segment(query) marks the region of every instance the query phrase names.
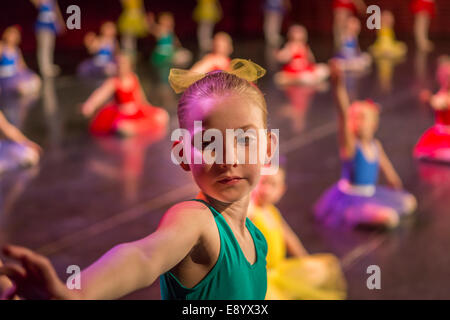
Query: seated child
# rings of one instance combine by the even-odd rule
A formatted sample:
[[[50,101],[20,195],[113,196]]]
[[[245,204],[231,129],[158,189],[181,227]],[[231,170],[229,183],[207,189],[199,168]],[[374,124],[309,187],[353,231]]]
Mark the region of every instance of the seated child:
[[[268,278],[267,300],[291,300],[344,299],[346,295],[346,283],[337,258],[330,254],[308,254],[299,239],[283,218],[281,214],[275,206],[286,190],[285,177],[285,169],[279,168],[278,172],[273,175],[262,176],[252,195],[252,203],[249,208],[249,217],[255,225],[264,235],[268,244],[267,262]],[[287,257],[288,252],[292,257]]]
[[[118,75],[108,80],[89,97],[82,107],[82,111],[85,116],[89,117],[112,96],[114,96],[114,102],[102,108],[95,116],[90,125],[90,132],[95,135],[103,135],[116,134],[127,137],[133,136],[151,131],[160,126],[166,126],[169,119],[168,113],[164,110],[150,105],[147,101],[137,76],[132,70],[131,61],[128,56],[122,54],[117,57],[118,65]]]
[[[400,58],[404,56],[407,52],[407,48],[406,44],[395,39],[394,26],[394,18],[393,13],[387,10],[383,10],[381,18],[381,28],[377,34],[377,40],[369,49],[373,56],[377,58],[385,57],[386,58]]]
[[[335,60],[330,63],[332,70],[333,85],[339,117],[339,127],[338,131],[339,139],[340,156],[342,161],[342,177],[340,181],[324,193],[316,205],[315,210],[316,217],[326,224],[333,226],[347,225],[352,227],[361,226],[392,228],[398,226],[401,217],[409,215],[415,211],[417,204],[414,196],[403,190],[402,182],[385,152],[381,143],[374,136],[378,126],[379,116],[378,106],[369,100],[350,103],[344,82],[343,73],[337,66]],[[380,170],[383,173],[390,187],[384,187],[377,184]]]
[[[276,54],[278,61],[285,64],[282,71],[275,75],[275,81],[280,85],[286,85],[296,83],[312,85],[319,83],[328,78],[329,74],[329,67],[325,64],[315,64],[315,58],[307,43],[308,34],[305,27],[298,25],[292,25],[288,32],[288,41],[284,47]]]
[[[0,95],[4,95],[10,93],[17,93],[23,96],[28,95],[35,94],[40,91],[41,81],[38,75],[28,69],[23,58],[19,45],[21,41],[21,37],[20,28],[17,26],[12,26],[7,28],[3,33],[0,43]]]
[[[114,75],[116,72],[117,67],[114,59],[118,46],[116,39],[116,27],[114,23],[110,22],[106,22],[101,25],[100,33],[97,37],[93,32],[89,32],[85,37],[85,44],[88,50],[93,56],[92,58],[82,62],[78,68],[78,75],[86,77],[106,77]]]
[[[191,71],[201,73],[207,73],[212,71],[221,70],[225,71],[229,70],[231,61],[230,56],[233,51],[233,45],[231,37],[227,33],[223,32],[218,32],[213,39],[213,48],[212,52],[204,56],[202,59],[192,66]]]

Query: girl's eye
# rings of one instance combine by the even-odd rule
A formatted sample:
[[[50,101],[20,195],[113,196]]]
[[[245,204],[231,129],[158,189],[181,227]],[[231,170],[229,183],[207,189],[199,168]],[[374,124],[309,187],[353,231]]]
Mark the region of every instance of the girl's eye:
[[[237,138],[237,143],[241,145],[248,145],[256,139],[254,137],[244,136],[245,137],[241,137]]]

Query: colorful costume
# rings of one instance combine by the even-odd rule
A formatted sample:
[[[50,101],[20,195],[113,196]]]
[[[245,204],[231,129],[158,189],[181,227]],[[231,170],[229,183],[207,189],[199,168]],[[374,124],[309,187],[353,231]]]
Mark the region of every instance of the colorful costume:
[[[193,15],[194,20],[199,23],[202,22],[216,23],[222,18],[222,14],[220,6],[217,0],[198,0],[198,4],[194,10]]]
[[[435,1],[433,0],[413,0],[411,3],[411,7],[410,7],[413,14],[426,13],[431,17],[434,17],[436,14],[436,10]]]
[[[372,61],[370,56],[366,53],[361,52],[358,41],[357,37],[346,37],[342,43],[341,48],[339,52],[336,56],[337,59],[341,61],[341,64],[345,70],[354,70],[356,71],[363,70],[370,66]]]
[[[333,3],[333,10],[340,9],[345,9],[352,12],[352,14],[356,14],[357,10],[356,6],[355,5],[352,0],[334,0]]]
[[[346,224],[354,226],[361,223],[361,218],[358,213],[363,212],[365,207],[372,205],[392,208],[400,216],[408,214],[404,199],[409,193],[377,185],[379,170],[379,151],[377,146],[374,141],[372,147],[377,155],[375,160],[368,160],[364,154],[359,142],[357,142],[354,158],[343,161],[342,177],[340,181],[324,193],[316,205],[315,210],[316,217],[328,225],[334,226],[338,226]],[[365,225],[370,222],[364,221]]]
[[[115,41],[111,41],[113,42],[104,43],[93,57],[81,63],[78,69],[78,74],[82,76],[94,76],[92,77],[100,76],[102,77],[110,75],[108,69],[114,68],[115,64],[115,59],[114,55],[115,49]]]
[[[309,53],[309,49],[307,46],[301,47],[297,46],[293,46],[292,54],[292,58],[290,62],[285,65],[282,70],[289,78],[294,78],[304,83],[316,83],[325,80],[329,75],[329,69],[326,65],[322,64],[315,64],[310,62],[308,57]]]
[[[0,140],[0,174],[9,171],[17,169],[21,167],[25,167],[34,165],[39,161],[39,156],[37,152],[33,149],[24,145],[10,141]]]
[[[268,276],[268,288],[266,298],[268,300],[296,300],[301,299],[305,300],[330,299],[344,299],[346,295],[346,284],[337,258],[329,254],[318,254],[295,258],[286,258],[287,251],[283,231],[283,225],[282,216],[275,206],[269,205],[265,209],[252,204],[249,209],[249,216],[257,228],[262,232],[266,239],[268,246],[267,260]]]
[[[119,18],[118,23],[119,32],[122,34],[128,34],[137,37],[143,37],[147,35],[148,31],[148,24],[146,18],[143,0],[126,0],[122,1],[124,10],[123,11]]]
[[[265,296],[267,287],[266,257],[267,251],[267,244],[263,235],[247,217],[246,222],[246,226],[252,237],[256,253],[256,261],[252,264],[248,261],[243,252],[231,229],[223,216],[207,203],[200,200],[194,200],[204,203],[210,210],[214,217],[219,232],[220,240],[220,252],[217,262],[207,275],[196,285],[192,288],[187,288],[181,284],[174,274],[170,271],[160,276],[160,283],[162,299],[167,300],[177,299],[178,300],[263,300]]]
[[[54,0],[46,0],[41,3],[38,8],[38,16],[37,21],[35,27],[36,31],[45,30],[53,32],[55,34],[59,32],[61,28],[58,22],[57,15],[55,8]]]
[[[402,42],[396,41],[395,36],[394,30],[391,28],[381,28],[378,32],[377,40],[369,49],[372,54],[376,57],[402,57],[406,54],[407,50],[406,44]]]
[[[117,132],[118,126],[121,121],[132,121],[135,125],[135,129],[137,133],[144,133],[154,129],[154,127],[160,126],[165,118],[165,112],[159,108],[143,104],[141,96],[139,81],[135,75],[133,77],[133,85],[129,88],[123,88],[120,81],[117,77],[114,81],[116,89],[115,94],[115,100],[113,104],[103,107],[94,118],[90,126],[90,131],[95,135],[105,135]]]
[[[447,162],[450,162],[450,104],[445,110],[435,110],[436,118],[436,124],[424,133],[415,147],[414,152],[414,156],[417,158],[424,159]]]
[[[19,69],[19,53],[18,49],[11,50],[4,46],[0,57],[0,94],[16,93],[20,84],[29,80],[36,74],[28,69]]]

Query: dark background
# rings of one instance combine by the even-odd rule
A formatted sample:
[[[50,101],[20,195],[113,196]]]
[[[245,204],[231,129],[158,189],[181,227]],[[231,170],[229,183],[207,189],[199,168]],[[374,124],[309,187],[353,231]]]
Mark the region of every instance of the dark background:
[[[63,15],[66,19],[69,15],[65,13],[68,6],[75,4],[81,7],[81,30],[68,31],[59,37],[57,43],[57,49],[82,47],[82,39],[84,34],[89,31],[96,31],[102,22],[108,20],[117,21],[121,11],[121,5],[119,0],[58,0]],[[224,16],[215,29],[229,32],[235,38],[253,38],[262,37],[263,9],[263,0],[221,0]],[[287,16],[284,23],[284,30],[289,25],[295,22],[303,24],[307,27],[311,35],[330,35],[332,28],[332,0],[291,0],[293,9]],[[29,0],[20,0],[8,1],[2,0],[0,7],[0,33],[9,25],[18,24],[23,28],[23,40],[22,47],[25,52],[34,50],[35,46],[34,27],[37,11]],[[145,0],[146,10],[155,12],[170,11],[176,16],[176,32],[180,39],[186,41],[192,40],[195,36],[196,25],[192,18],[192,13],[196,4],[196,0]],[[367,5],[376,4],[383,9],[388,9],[393,11],[396,17],[396,31],[399,37],[407,38],[411,36],[413,21],[413,17],[409,9],[410,0],[366,0]],[[450,35],[450,0],[437,0],[438,13],[431,26],[431,33],[433,37],[445,37]],[[363,28],[363,36],[373,36],[373,31]],[[153,39],[149,38],[140,41],[146,43],[152,43]]]

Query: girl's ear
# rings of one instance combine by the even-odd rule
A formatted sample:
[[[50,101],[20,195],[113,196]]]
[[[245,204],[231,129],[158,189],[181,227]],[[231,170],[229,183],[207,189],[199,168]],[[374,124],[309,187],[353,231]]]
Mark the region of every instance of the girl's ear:
[[[186,161],[186,158],[184,154],[183,143],[180,141],[174,141],[173,143],[171,153],[172,151],[172,160],[173,160],[180,165],[182,169],[186,171],[190,171],[190,166],[188,165],[188,161]]]
[[[273,159],[273,157],[277,155],[277,151],[279,146],[279,138],[277,134],[272,130],[269,130],[267,134],[267,147],[266,158],[265,163],[266,165],[271,163]]]

